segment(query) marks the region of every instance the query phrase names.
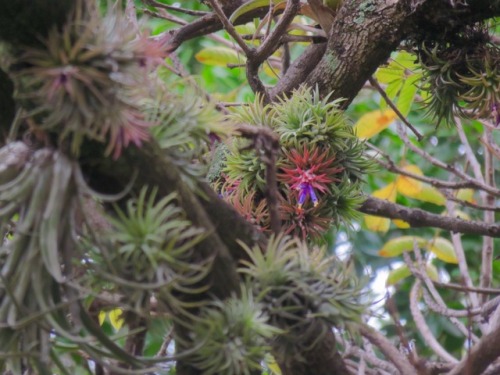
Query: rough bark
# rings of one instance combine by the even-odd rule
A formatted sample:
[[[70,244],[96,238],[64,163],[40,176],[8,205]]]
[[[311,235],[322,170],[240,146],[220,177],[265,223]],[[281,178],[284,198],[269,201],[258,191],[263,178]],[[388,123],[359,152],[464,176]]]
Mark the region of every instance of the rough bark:
[[[431,35],[438,39],[454,34],[458,28],[493,16],[500,11],[498,2],[477,1],[466,5],[459,5],[452,1],[405,0],[393,1],[354,0],[346,2],[340,10],[331,30],[326,52],[321,61],[307,78],[306,83],[311,86],[318,86],[323,94],[333,93],[332,99],[345,98],[344,106],[347,106],[357,94],[364,84],[380,65],[384,63],[399,44],[408,36]]]
[[[315,375],[322,374],[337,375],[345,375],[349,373],[343,359],[339,353],[335,348],[336,342],[334,334],[330,330],[321,341],[317,343],[308,351],[301,353],[302,358],[300,360],[288,358],[283,361],[278,360],[283,375]]]
[[[359,211],[370,215],[379,216],[392,219],[399,219],[409,223],[414,228],[428,227],[439,228],[458,233],[480,235],[494,237],[500,237],[500,226],[495,224],[491,225],[481,222],[466,220],[434,214],[420,209],[414,209],[372,197],[370,197],[360,206]]]
[[[472,348],[470,352],[453,370],[448,373],[448,375],[477,375],[482,374],[488,367],[491,364],[500,357],[500,327],[497,327],[495,330],[484,336],[478,344]]]

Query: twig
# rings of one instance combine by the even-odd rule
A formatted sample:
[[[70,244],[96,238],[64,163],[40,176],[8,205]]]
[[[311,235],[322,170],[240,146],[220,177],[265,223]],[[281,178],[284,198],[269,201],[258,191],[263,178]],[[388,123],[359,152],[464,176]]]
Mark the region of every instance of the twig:
[[[465,133],[463,129],[462,123],[460,118],[456,117],[455,118],[456,129],[462,144],[464,146],[465,154],[472,168],[475,178],[485,184],[485,179],[481,170],[481,165],[477,159]]]
[[[491,285],[493,265],[493,251],[494,247],[493,238],[487,236],[483,237],[482,255],[481,270],[480,287],[488,287]],[[484,147],[484,172],[485,178],[484,180],[485,184],[495,187],[495,176],[494,172],[495,168],[492,154],[488,147]],[[489,128],[485,128],[483,138],[483,142],[486,144],[494,144],[492,132]],[[491,224],[495,222],[495,213],[487,210],[484,214],[484,222],[487,224]],[[496,203],[495,197],[490,194],[484,194],[484,205],[494,207]],[[481,299],[484,303],[486,296],[483,295]]]
[[[183,13],[188,15],[197,16],[203,16],[208,14],[208,12],[203,11],[199,11],[188,9],[183,8],[161,3],[155,0],[143,0],[144,3],[148,5],[152,6],[156,8],[162,8],[167,10],[171,10],[176,12]]]
[[[257,150],[261,151],[262,156],[260,157],[266,166],[266,191],[265,191],[270,217],[270,222],[271,230],[277,235],[281,230],[281,219],[279,213],[279,198],[278,185],[276,173],[276,160],[279,147],[279,137],[269,129],[260,127],[256,127],[245,125],[240,125],[236,128],[242,135],[253,140],[253,145]]]
[[[462,276],[463,286],[469,289],[473,287],[473,282],[472,282],[465,253],[461,239],[461,234],[457,233],[451,233],[451,240],[457,257],[459,269]],[[472,303],[474,307],[479,307],[479,300],[477,295],[469,290],[467,292],[468,296]],[[447,208],[449,212],[453,212],[453,204],[447,202]]]
[[[425,320],[418,306],[418,295],[420,291],[421,287],[421,282],[417,279],[414,284],[410,292],[410,310],[417,328],[424,340],[437,355],[447,362],[458,363],[458,360],[449,353],[441,346],[432,333]]]
[[[369,353],[356,346],[351,346],[345,354],[347,356],[354,356],[359,358],[363,358],[365,361],[378,369],[381,369],[391,374],[395,375],[399,374],[399,373],[392,363],[388,362],[377,357],[373,353]]]
[[[283,44],[293,42],[311,42],[317,40],[318,36],[304,35],[291,35],[285,34],[287,35],[283,35],[281,42]],[[241,35],[241,37],[245,40],[265,39],[265,35],[251,35],[245,34],[247,35]]]
[[[389,360],[397,367],[401,374],[410,375],[417,375],[415,368],[411,365],[403,354],[384,336],[372,328],[365,324],[361,324],[359,328],[361,334],[365,337],[383,353],[386,357]]]
[[[282,38],[285,34],[288,27],[300,9],[300,0],[289,0],[283,13],[272,32],[270,34],[259,47],[252,58],[253,63],[260,65],[279,47]]]
[[[423,139],[423,135],[409,122],[392,101],[387,95],[383,89],[377,81],[372,75],[368,80],[372,86],[374,86],[387,103],[394,111],[405,125],[412,131],[417,138],[418,141],[421,141]]]
[[[399,338],[402,346],[406,352],[405,353],[411,364],[414,366],[418,363],[418,356],[415,350],[413,350],[409,341],[407,337],[404,329],[400,321],[399,315],[393,297],[388,294],[386,304],[386,309],[390,316],[396,327],[396,331]]]
[[[440,315],[448,317],[462,318],[466,318],[472,315],[477,315],[482,314],[482,309],[475,308],[469,311],[465,310],[457,310],[448,308],[440,305],[434,301],[427,290],[423,288],[422,290],[425,303],[432,311]]]
[[[217,0],[208,0],[210,4],[214,11],[217,15],[224,26],[225,29],[228,33],[235,41],[243,51],[248,58],[252,57],[255,50],[248,46],[238,33],[234,27],[225,14],[223,10]]]
[[[407,252],[403,253],[405,262],[408,266],[414,276],[416,277],[424,283],[437,304],[441,306],[442,308],[446,308],[446,304],[442,297],[436,289],[432,281],[425,270],[425,263],[419,248],[415,241],[414,246],[414,252],[416,260],[417,268],[415,266]],[[469,331],[465,325],[455,317],[449,317],[450,321],[467,337],[469,336]],[[473,336],[473,338],[477,343],[478,339],[477,336]]]
[[[418,147],[414,146],[409,140],[404,130],[401,126],[398,126],[398,133],[406,146],[414,152],[432,164],[440,168],[448,171],[452,173],[462,179],[472,184],[476,188],[494,195],[495,196],[500,197],[500,190],[492,187],[474,178],[459,170],[453,166],[445,163],[440,160],[433,157],[429,154],[423,150]]]
[[[500,207],[496,206],[497,205],[492,206],[488,206],[470,202],[459,199],[455,197],[451,194],[445,191],[443,191],[443,193],[446,197],[448,201],[449,200],[460,205],[472,208],[483,211],[487,211],[500,212]]]
[[[398,167],[389,155],[370,143],[366,143],[367,147],[372,149],[384,157],[388,161],[386,162],[376,159],[375,161],[389,171],[412,178],[416,180],[428,183],[433,186],[442,188],[451,189],[471,188],[474,187],[474,184],[467,182],[452,182],[440,180],[432,178],[422,175],[418,175]]]
[[[164,11],[160,13],[152,11],[148,9],[144,9],[143,11],[144,13],[157,18],[164,19],[183,26],[188,24],[188,22],[182,19],[169,14],[168,13]]]

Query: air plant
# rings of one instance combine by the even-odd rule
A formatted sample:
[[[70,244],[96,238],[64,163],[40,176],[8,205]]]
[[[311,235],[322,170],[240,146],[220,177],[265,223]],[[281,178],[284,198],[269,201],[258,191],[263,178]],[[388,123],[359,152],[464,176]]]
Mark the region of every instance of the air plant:
[[[118,291],[122,292],[129,305],[141,313],[144,307],[143,303],[147,302],[152,295],[156,294],[159,301],[171,311],[183,311],[183,303],[174,296],[177,291],[190,292],[195,293],[200,292],[199,285],[195,287],[209,272],[211,263],[209,259],[197,264],[190,261],[193,248],[203,237],[202,231],[192,226],[185,216],[181,208],[175,204],[175,195],[171,194],[157,201],[157,189],[152,189],[149,193],[147,188],[142,188],[137,198],[131,199],[127,202],[125,211],[115,205],[116,216],[107,216],[111,225],[108,231],[97,240],[100,244],[98,252],[102,260],[96,269],[103,279],[113,282]]]
[[[72,343],[87,353],[101,353],[95,360],[102,362],[108,357],[116,357],[137,367],[143,366],[110,340],[105,340],[96,345],[95,337],[102,334],[81,304],[81,300],[85,297],[85,283],[77,277],[74,261],[82,256],[78,234],[85,232],[85,220],[81,221],[83,196],[95,196],[86,184],[78,164],[59,151],[46,148],[34,151],[19,142],[9,144],[0,150],[0,155],[5,156],[0,163],[0,232],[3,238],[0,254],[0,352],[9,354],[6,365],[13,373],[22,373],[23,366],[33,367],[39,373],[51,373],[52,364],[63,368],[55,353],[54,346],[59,338]],[[71,310],[73,320],[66,319]]]
[[[271,127],[279,136],[281,149],[277,157],[278,190],[283,200],[279,207],[284,232],[298,235],[304,239],[318,239],[333,226],[342,223],[349,225],[356,216],[355,209],[362,201],[360,182],[364,174],[373,171],[373,164],[366,155],[364,143],[357,138],[339,106],[341,100],[331,101],[327,98],[320,99],[318,90],[311,90],[302,86],[289,97],[283,98],[277,103],[264,106],[259,98],[246,108],[238,110],[231,118],[241,121],[247,121],[254,125]],[[266,166],[258,150],[245,148],[245,143],[238,139],[233,147],[228,148],[224,172],[231,181],[240,181],[242,191],[246,194],[254,193],[255,207],[259,206],[258,200],[264,200],[266,188]]]
[[[493,109],[500,100],[500,73],[498,65],[500,58],[500,49],[491,43],[487,33],[482,25],[468,27],[453,37],[451,42],[445,44],[440,42],[425,42],[419,47],[418,52],[424,75],[424,82],[423,89],[429,93],[426,104],[429,114],[436,118],[437,122],[454,123],[454,116],[459,115],[467,117],[494,118]]]
[[[36,129],[54,134],[59,143],[70,140],[72,154],[78,155],[80,146],[85,139],[97,140],[107,145],[106,154],[112,154],[115,159],[120,156],[124,148],[132,144],[139,146],[149,138],[150,123],[146,121],[140,107],[140,99],[148,85],[148,66],[160,60],[159,50],[153,41],[139,35],[127,19],[125,15],[114,9],[101,17],[97,9],[89,2],[79,1],[76,6],[71,18],[62,29],[52,29],[42,47],[30,47],[15,60],[13,65],[17,66],[14,76],[17,89],[17,97],[27,111],[30,122]]]
[[[305,143],[300,150],[294,149],[290,151],[284,150],[283,157],[284,161],[279,169],[283,172],[279,175],[280,180],[288,185],[290,189],[299,191],[298,206],[300,209],[308,198],[315,207],[319,202],[318,194],[325,194],[328,190],[329,185],[339,181],[339,175],[343,170],[343,166],[335,166],[335,156],[330,154],[328,149],[323,149],[319,147],[314,147],[314,151],[311,152]]]
[[[265,249],[255,248],[251,249],[242,244],[250,259],[243,262],[240,272],[248,278],[248,282],[253,286],[254,295],[259,296],[259,301],[263,303],[265,312],[269,315],[269,323],[283,331],[276,339],[280,342],[279,347],[288,353],[276,353],[279,359],[299,355],[305,349],[311,350],[331,326],[343,327],[345,322],[358,320],[366,307],[362,299],[362,286],[349,266],[334,257],[325,257],[324,249],[318,248],[310,249],[303,241],[282,235],[271,238]]]
[[[256,301],[250,288],[242,286],[241,295],[232,297],[223,302],[217,301],[203,308],[193,327],[193,338],[195,349],[188,357],[188,361],[208,375],[214,374],[231,375],[250,375],[256,370],[261,370],[261,363],[265,356],[270,350],[270,338],[282,331],[268,323],[269,316],[264,312],[264,306]]]

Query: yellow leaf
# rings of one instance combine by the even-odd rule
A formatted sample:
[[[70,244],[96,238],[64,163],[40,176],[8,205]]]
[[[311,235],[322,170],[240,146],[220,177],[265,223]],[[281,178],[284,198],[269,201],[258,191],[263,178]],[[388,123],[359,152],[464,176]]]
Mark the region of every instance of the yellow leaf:
[[[210,47],[207,47],[198,52],[195,56],[196,60],[206,65],[222,66],[225,67],[229,64],[244,64],[246,60],[244,56],[242,56],[232,49],[227,47],[219,46],[214,46]]]
[[[406,229],[410,228],[410,224],[407,222],[403,220],[398,219],[394,219],[392,220],[396,227],[400,228],[401,229]]]
[[[442,213],[442,216],[448,216],[461,219],[464,220],[471,220],[471,217],[466,212],[459,210],[454,210],[452,215],[448,215],[450,214],[446,211]]]
[[[273,67],[266,61],[263,65],[263,72],[269,77],[274,79],[278,79],[280,74],[280,69]]]
[[[124,321],[123,320],[122,313],[123,313],[121,309],[117,308],[116,309],[110,310],[108,314],[109,318],[111,324],[115,330],[119,330],[123,325]]]
[[[281,369],[280,368],[275,359],[271,354],[266,354],[265,358],[264,360],[267,367],[270,371],[270,374],[275,375],[282,375]]]
[[[377,198],[387,200],[391,202],[395,202],[396,196],[397,190],[396,192],[396,187],[394,182],[390,183],[386,186],[373,192],[372,196]]]
[[[450,263],[457,264],[458,262],[454,248],[453,244],[448,240],[442,237],[438,237],[429,242],[428,246],[430,251],[434,253],[439,259],[445,262]]]
[[[390,226],[390,219],[369,215],[365,215],[364,219],[365,221],[366,227],[371,231],[384,233],[388,231]]]
[[[390,223],[390,219],[369,215],[365,215],[365,223],[368,229],[372,231],[385,232],[389,231]],[[375,191],[372,195],[377,198],[387,200],[391,202],[395,202],[396,196],[396,188],[394,183],[391,183],[386,186],[380,189]]]
[[[432,203],[437,205],[444,206],[446,203],[446,199],[444,195],[437,189],[427,184],[423,184],[423,187],[421,192],[413,196],[413,198],[426,202]]]
[[[99,324],[101,327],[106,317],[106,312],[101,310],[99,313],[98,318]]]
[[[403,175],[399,175],[396,181],[396,184],[398,192],[406,196],[413,198],[420,193],[423,189],[423,184],[422,182],[409,177]],[[417,175],[422,176],[423,173],[418,166],[414,165],[408,165],[401,169],[407,172]]]
[[[372,111],[362,116],[357,122],[354,127],[356,133],[359,138],[370,138],[388,127],[393,121],[397,115],[392,109],[388,109],[383,111],[379,110]]]
[[[474,190],[472,189],[460,189],[457,191],[456,198],[470,203],[475,203],[474,194]]]
[[[415,241],[418,247],[423,247],[428,243],[424,238],[416,236],[402,236],[390,240],[383,245],[382,249],[379,250],[379,255],[383,257],[392,257],[397,256],[401,254],[406,251],[413,251]]]

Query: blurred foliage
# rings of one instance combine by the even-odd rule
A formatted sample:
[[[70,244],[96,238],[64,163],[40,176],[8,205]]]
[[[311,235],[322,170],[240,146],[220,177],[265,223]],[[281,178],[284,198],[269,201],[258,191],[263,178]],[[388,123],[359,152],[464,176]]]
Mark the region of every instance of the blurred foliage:
[[[299,353],[314,335],[323,334],[331,323],[343,332],[365,312],[369,297],[359,276],[368,274],[373,279],[386,273],[379,285],[369,284],[379,295],[387,285],[401,323],[423,358],[435,355],[419,334],[409,310],[409,294],[413,279],[400,253],[422,247],[427,275],[434,279],[461,283],[462,278],[449,234],[433,228],[412,228],[388,219],[365,219],[356,212],[363,193],[429,212],[482,220],[483,213],[464,204],[451,213],[445,210],[444,195],[430,185],[380,169],[375,173],[370,159],[380,157],[364,149],[367,141],[388,154],[395,165],[416,175],[449,180],[449,174],[410,150],[402,141],[399,119],[378,92],[364,88],[346,111],[339,110],[339,102],[319,97],[317,91],[300,88],[287,98],[267,106],[249,89],[242,61],[227,33],[217,32],[217,38],[196,38],[184,43],[160,65],[153,80],[142,64],[162,60],[144,40],[137,41],[124,16],[116,18],[109,1],[100,1],[102,14],[61,27],[70,9],[67,1],[50,8],[40,0],[33,2],[0,0],[0,39],[12,45],[0,61],[0,121],[2,139],[12,116],[12,106],[12,79],[19,103],[33,122],[22,126],[38,136],[49,130],[49,136],[36,138],[38,143],[62,149],[43,149],[30,157],[27,149],[16,150],[21,165],[0,158],[0,226],[3,242],[0,252],[2,272],[0,315],[8,327],[1,326],[0,351],[15,353],[5,361],[11,370],[20,374],[27,364],[47,373],[86,373],[90,364],[86,356],[120,360],[146,373],[156,360],[142,361],[122,351],[138,320],[148,319],[143,351],[145,357],[171,354],[170,338],[165,336],[175,322],[193,326],[195,349],[186,356],[207,373],[249,373],[268,358],[272,336],[286,352],[275,351],[278,358]],[[106,221],[110,231],[96,234],[85,224],[76,226],[89,195],[99,202],[107,198],[90,191],[75,159],[66,156],[69,134],[73,158],[87,139],[103,143],[116,159],[130,143],[139,147],[151,134],[166,157],[173,159],[191,188],[210,169],[209,181],[235,209],[264,231],[270,230],[265,197],[265,164],[248,139],[230,139],[235,121],[275,130],[281,140],[278,161],[282,217],[288,232],[329,246],[321,250],[284,236],[271,239],[266,251],[246,248],[250,261],[239,271],[248,278],[240,297],[195,305],[201,312],[198,317],[191,316],[192,303],[177,299],[181,293],[203,293],[207,285],[199,285],[211,268],[211,262],[188,263],[191,248],[207,234],[189,224],[174,195],[157,200],[155,187],[145,187],[134,197],[117,205]],[[438,126],[440,121],[454,123],[454,116],[462,116],[468,143],[479,163],[484,163],[485,147],[481,140],[488,123],[497,125],[499,95],[498,48],[487,42],[484,26],[462,31],[451,45],[428,40],[409,43],[374,74],[400,112],[425,136],[422,143],[410,134],[410,142],[442,162],[470,172],[464,145],[454,127]],[[428,325],[442,346],[460,359],[466,338],[446,319],[425,308]],[[461,239],[473,283],[479,280],[481,236],[463,235]],[[177,26],[173,21],[146,16],[143,1],[135,1],[142,24],[155,37]],[[282,56],[280,50],[258,72],[265,84],[276,84]],[[380,310],[372,312],[377,325],[387,338],[402,339],[392,319]],[[133,116],[136,128],[93,128],[96,119],[104,123],[112,111],[117,118]],[[468,309],[469,301],[460,292],[444,289],[441,293],[449,308]],[[121,293],[124,297],[101,308],[92,290]],[[63,271],[74,266],[79,273],[80,288],[62,286]],[[203,1],[159,1],[206,12]],[[215,110],[218,102],[235,105],[229,120]],[[471,204],[480,200],[478,192],[462,191],[455,196]],[[44,355],[26,362],[16,361],[27,347]],[[241,26],[240,32],[251,34],[267,25],[258,21]],[[80,258],[80,264],[59,263],[68,248]],[[493,260],[493,285],[500,283],[500,260]],[[291,44],[290,54],[295,57],[305,48],[302,42]],[[91,65],[84,74],[60,67]],[[321,169],[314,180],[304,180],[304,171],[315,171]],[[498,38],[500,27],[495,19],[488,30]],[[175,13],[181,20],[192,21],[194,16]],[[19,57],[17,45],[31,48]],[[72,322],[65,318],[76,311],[80,316]],[[312,22],[300,15],[296,21],[308,25]],[[13,150],[0,148],[0,157]],[[154,313],[149,301],[157,298]],[[293,30],[294,35],[306,35],[302,30]],[[458,319],[468,327],[468,318]],[[50,336],[45,327],[54,327]],[[13,71],[6,68],[14,60]],[[499,144],[497,131],[492,137]]]

